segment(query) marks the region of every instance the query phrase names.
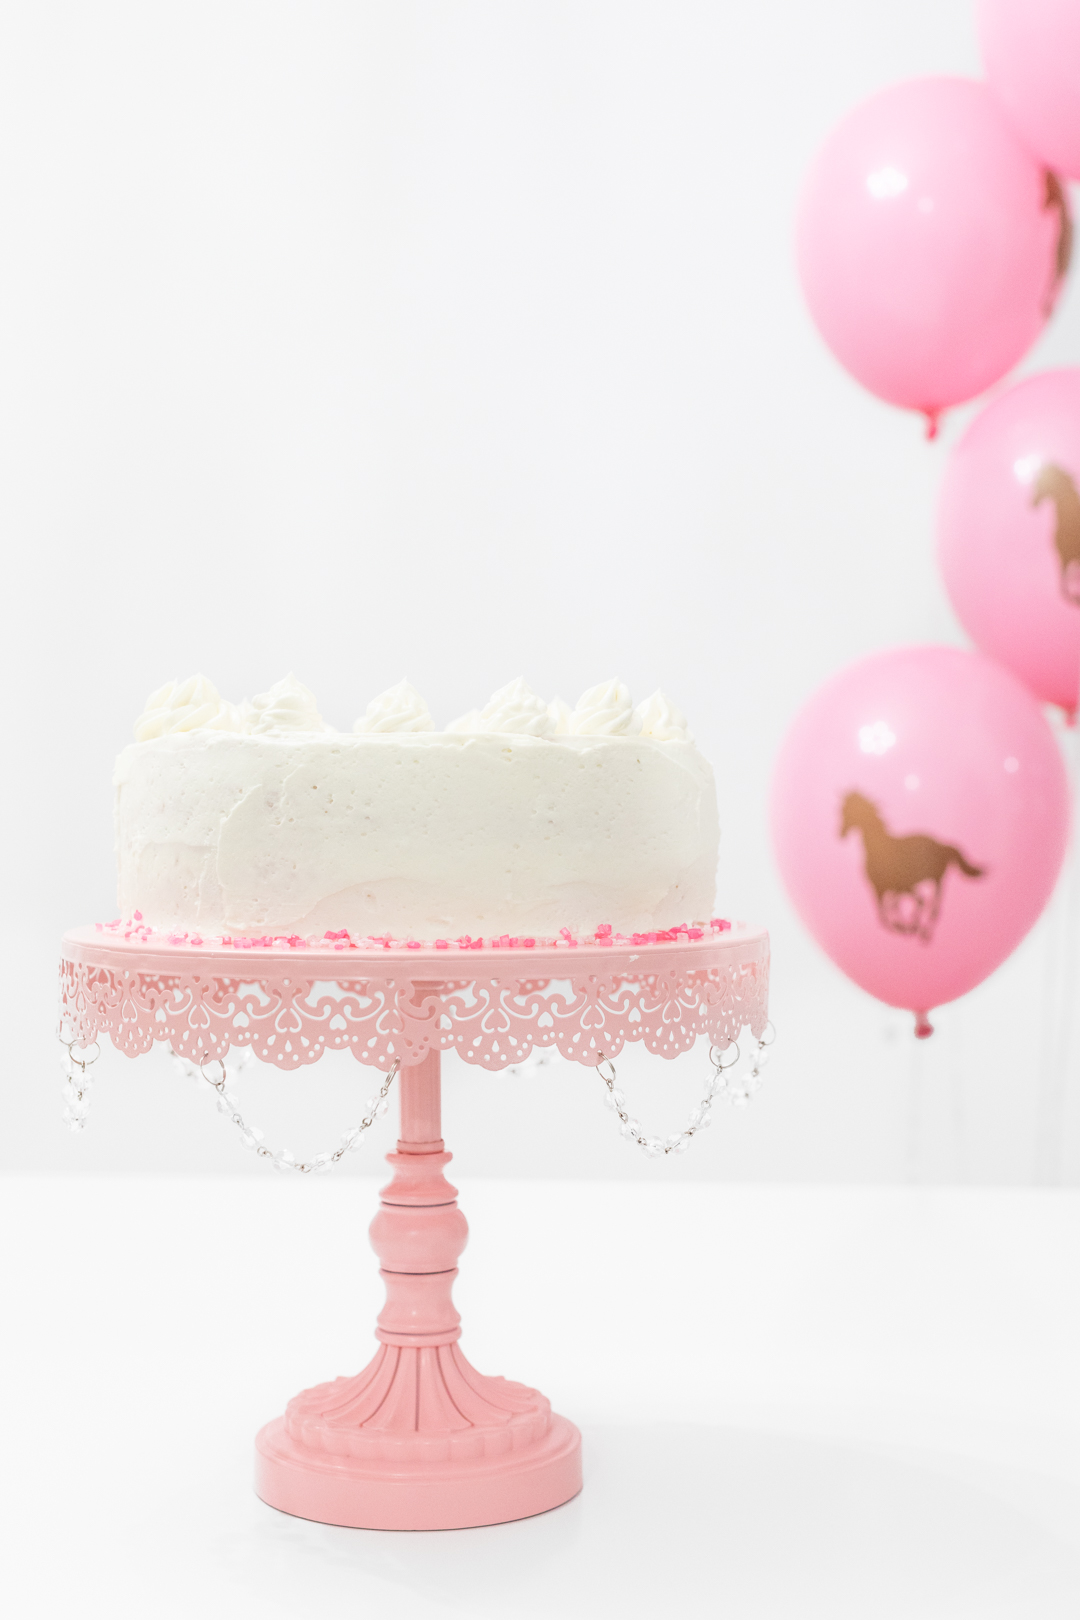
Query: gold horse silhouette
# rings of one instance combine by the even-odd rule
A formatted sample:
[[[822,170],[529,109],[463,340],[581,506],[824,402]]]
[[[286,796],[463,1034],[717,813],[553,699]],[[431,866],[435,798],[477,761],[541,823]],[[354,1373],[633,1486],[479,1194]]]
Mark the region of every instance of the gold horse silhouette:
[[[1053,278],[1043,302],[1044,314],[1050,316],[1071,262],[1073,242],[1073,228],[1068,198],[1059,178],[1052,170],[1046,170],[1043,209],[1056,211],[1059,219]]]
[[[1050,500],[1056,509],[1054,543],[1059,558],[1061,591],[1068,601],[1080,607],[1080,495],[1074,480],[1068,472],[1053,463],[1044,463],[1032,483],[1032,505],[1037,506],[1044,500]]]
[[[853,828],[861,833],[864,845],[866,874],[876,893],[879,918],[886,928],[930,942],[938,916],[944,875],[953,864],[966,876],[975,879],[985,876],[985,870],[970,863],[958,848],[943,844],[924,834],[896,837],[890,834],[876,805],[854,790],[844,797],[839,837],[845,838]]]

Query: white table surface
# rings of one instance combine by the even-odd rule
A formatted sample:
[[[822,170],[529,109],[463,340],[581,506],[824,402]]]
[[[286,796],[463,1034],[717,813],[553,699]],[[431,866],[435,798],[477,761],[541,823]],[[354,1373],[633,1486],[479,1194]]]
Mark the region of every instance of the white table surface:
[[[585,1490],[574,1503],[536,1519],[477,1531],[407,1534],[341,1530],[286,1517],[258,1502],[250,1486],[253,1432],[300,1388],[363,1365],[382,1292],[365,1235],[378,1181],[249,1179],[10,1179],[2,1183],[5,1433],[2,1506],[4,1606],[11,1616],[318,1617],[714,1616],[844,1620],[1048,1620],[1080,1614],[1080,1193],[1070,1191],[785,1188],[475,1181],[461,1186],[472,1233],[455,1294],[465,1320],[464,1350],[481,1369],[537,1384],[585,1430]]]

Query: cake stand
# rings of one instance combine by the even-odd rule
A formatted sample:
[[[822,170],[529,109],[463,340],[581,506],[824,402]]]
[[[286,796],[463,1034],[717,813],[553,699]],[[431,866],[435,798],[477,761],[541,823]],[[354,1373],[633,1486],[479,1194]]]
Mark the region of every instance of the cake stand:
[[[356,947],[343,936],[314,946],[280,940],[215,942],[150,936],[149,929],[110,925],[66,934],[61,965],[61,1029],[70,1050],[85,1052],[102,1035],[131,1057],[162,1041],[194,1064],[220,1064],[219,1093],[230,1048],[249,1046],[256,1057],[288,1071],[315,1062],[327,1049],[348,1049],[361,1061],[400,1081],[401,1137],[388,1159],[393,1174],[369,1231],[388,1296],[375,1327],[379,1348],[363,1372],[303,1391],[256,1438],[256,1489],[265,1502],[294,1515],[330,1524],[385,1529],[461,1528],[524,1518],[566,1502],[581,1489],[580,1434],[537,1390],[474,1370],[459,1348],[460,1318],[450,1296],[468,1229],[448,1179],[440,1116],[440,1063],[443,1050],[490,1071],[521,1063],[536,1048],[555,1048],[564,1059],[600,1069],[627,1131],[627,1119],[609,1062],[631,1040],[670,1060],[706,1036],[714,1052],[726,1049],[747,1025],[759,1037],[768,1023],[768,936],[751,928],[686,936],[540,946],[522,941]],[[297,1168],[320,1168],[339,1151]]]

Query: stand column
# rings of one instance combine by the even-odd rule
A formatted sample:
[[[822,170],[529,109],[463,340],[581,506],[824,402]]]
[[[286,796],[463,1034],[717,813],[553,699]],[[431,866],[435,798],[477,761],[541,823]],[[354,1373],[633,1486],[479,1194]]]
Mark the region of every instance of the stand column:
[[[545,1396],[522,1385],[476,1372],[459,1350],[460,1318],[450,1295],[469,1230],[443,1171],[450,1159],[441,1137],[440,1053],[431,1050],[418,1064],[400,1070],[401,1132],[396,1152],[386,1156],[393,1172],[370,1230],[388,1295],[375,1329],[380,1348],[364,1372],[307,1390],[289,1403],[285,1415],[264,1427],[256,1441],[256,1489],[265,1502],[293,1514],[327,1523],[381,1529],[449,1529],[501,1522],[543,1512],[572,1498],[581,1488],[580,1435],[571,1422],[553,1413]]]
[[[467,1243],[468,1225],[456,1202],[457,1191],[442,1173],[453,1155],[445,1152],[441,1132],[440,1053],[434,1049],[416,1066],[400,1071],[401,1134],[395,1153],[386,1156],[394,1177],[381,1194],[382,1204],[370,1227],[370,1240],[379,1258],[388,1299],[378,1318],[376,1337],[384,1344],[401,1347],[450,1345],[460,1337],[460,1316],[450,1299],[458,1260]],[[421,1357],[416,1369],[426,1387],[428,1364]]]

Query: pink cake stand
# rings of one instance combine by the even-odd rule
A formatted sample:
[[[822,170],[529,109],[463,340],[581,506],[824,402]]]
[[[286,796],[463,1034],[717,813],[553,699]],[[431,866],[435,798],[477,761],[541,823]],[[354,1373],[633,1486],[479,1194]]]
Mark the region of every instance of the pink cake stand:
[[[374,1333],[380,1347],[363,1372],[303,1391],[256,1438],[256,1489],[265,1502],[296,1516],[338,1525],[386,1529],[461,1528],[524,1518],[566,1502],[581,1489],[580,1433],[538,1390],[475,1371],[459,1349],[460,1318],[450,1296],[468,1229],[448,1180],[440,1116],[440,1052],[454,1049],[468,1062],[494,1071],[523,1061],[534,1048],[555,1047],[562,1057],[591,1067],[636,1040],[666,1059],[688,1050],[702,1036],[722,1050],[747,1026],[760,1037],[767,1024],[768,936],[750,928],[657,944],[358,949],[340,944],[291,948],[280,942],[212,947],[86,927],[65,935],[61,968],[61,1027],[84,1050],[102,1035],[131,1057],[167,1041],[178,1055],[203,1064],[245,1044],[262,1060],[292,1070],[314,1062],[328,1049],[345,1049],[385,1073],[397,1062],[401,1093],[401,1134],[370,1234],[388,1294]]]

